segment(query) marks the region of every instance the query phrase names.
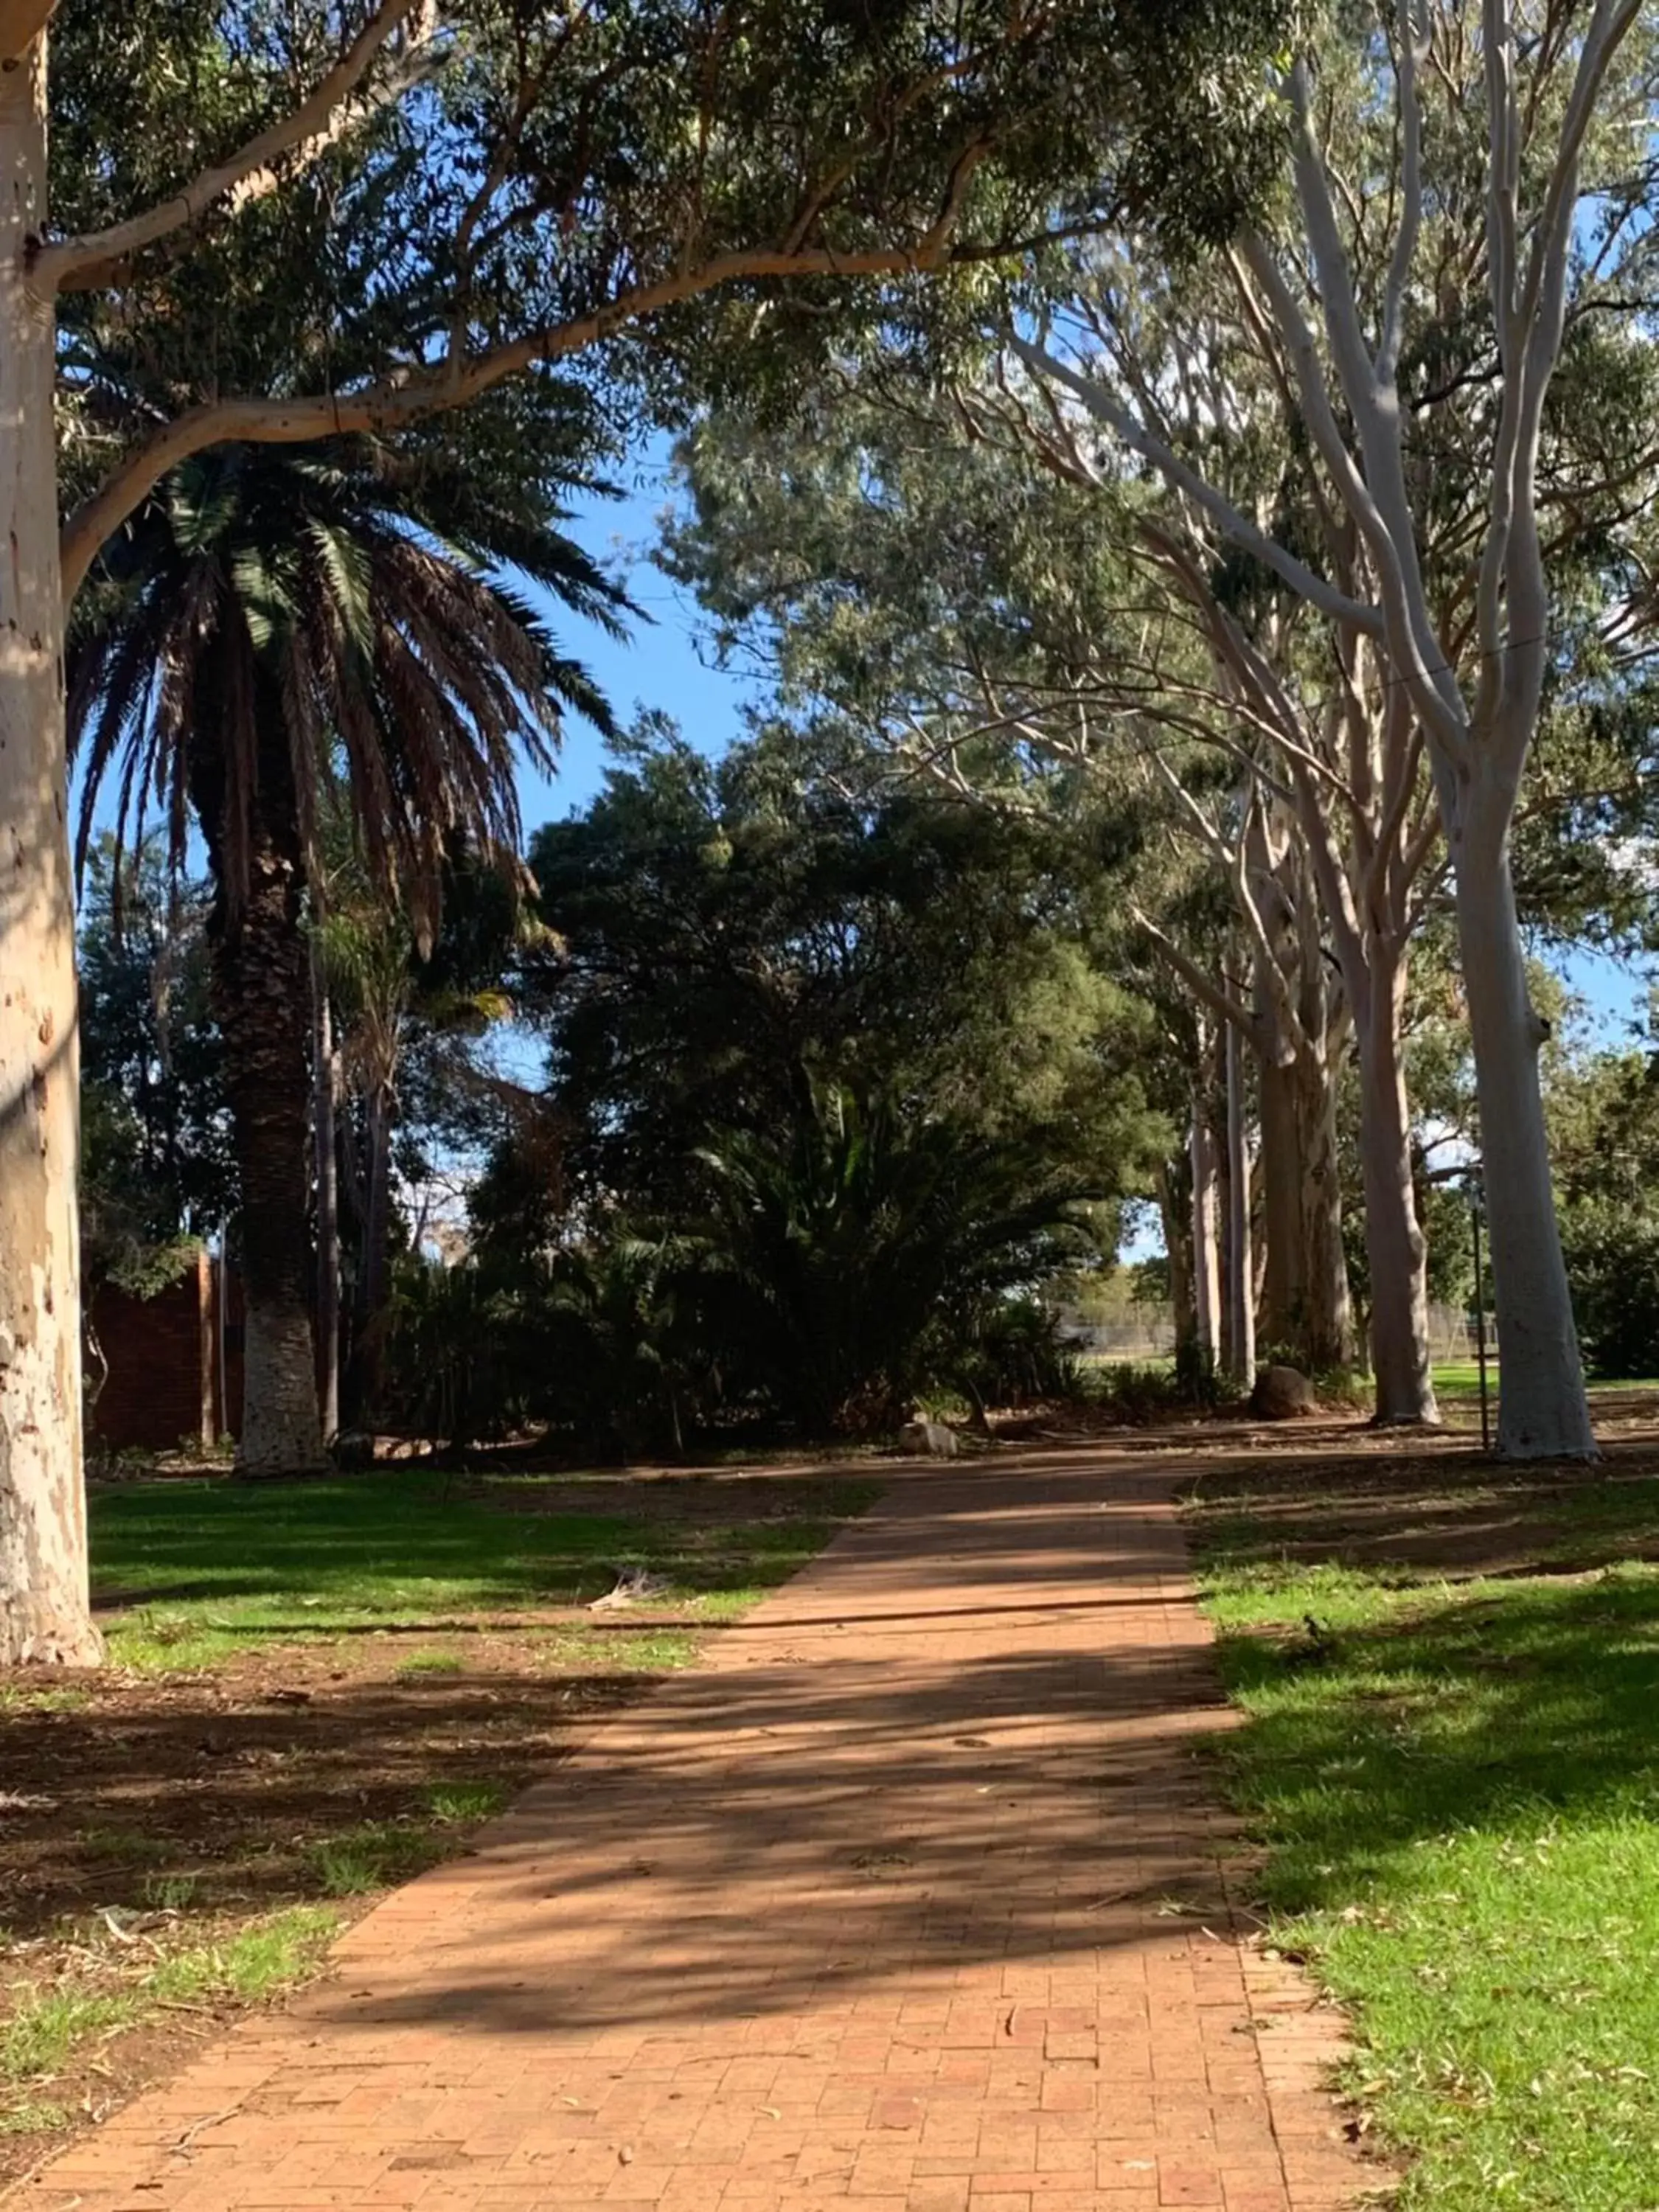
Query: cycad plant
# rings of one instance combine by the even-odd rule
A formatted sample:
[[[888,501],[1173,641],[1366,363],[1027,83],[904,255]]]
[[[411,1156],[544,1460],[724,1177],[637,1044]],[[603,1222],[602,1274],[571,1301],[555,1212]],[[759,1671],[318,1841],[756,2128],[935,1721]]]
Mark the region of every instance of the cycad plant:
[[[1062,1250],[1087,1248],[1086,1203],[1108,1196],[1107,1185],[1056,1162],[1053,1150],[1016,1138],[978,1133],[890,1097],[863,1098],[844,1087],[814,1085],[793,1128],[773,1134],[740,1133],[704,1151],[715,1200],[702,1236],[704,1300],[734,1358],[757,1372],[775,1402],[811,1431],[877,1426],[896,1415],[912,1390],[950,1369],[985,1304],[1050,1273]]]
[[[323,1461],[311,1322],[307,1126],[310,1095],[307,891],[317,884],[319,824],[331,795],[348,817],[369,883],[405,914],[418,945],[432,940],[445,853],[460,838],[482,855],[514,856],[520,830],[514,777],[520,761],[550,770],[563,707],[608,723],[603,702],[581,667],[560,653],[527,598],[501,578],[514,568],[565,605],[615,628],[620,595],[556,526],[558,511],[538,483],[496,488],[431,445],[405,453],[363,439],[322,447],[226,447],[197,457],[170,475],[113,541],[78,605],[69,666],[70,727],[83,777],[80,846],[84,854],[101,793],[112,783],[117,844],[142,838],[148,810],[163,812],[174,866],[182,866],[192,818],[205,844],[215,892],[209,923],[215,1009],[224,1038],[241,1194],[238,1239],[246,1297],[245,1407],[238,1468],[252,1475],[304,1470]]]

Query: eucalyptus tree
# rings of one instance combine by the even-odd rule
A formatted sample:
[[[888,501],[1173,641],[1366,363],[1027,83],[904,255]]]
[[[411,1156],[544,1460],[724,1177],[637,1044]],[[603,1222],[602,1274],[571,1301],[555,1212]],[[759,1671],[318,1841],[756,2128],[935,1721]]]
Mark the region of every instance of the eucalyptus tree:
[[[1293,58],[1282,82],[1290,138],[1285,186],[1273,215],[1240,227],[1227,259],[1237,304],[1213,365],[1237,348],[1283,392],[1321,507],[1321,537],[1296,540],[1276,516],[1243,508],[1204,455],[1171,439],[1148,392],[1125,375],[1112,264],[1079,270],[1076,322],[1009,343],[1060,410],[1082,410],[1124,468],[1149,464],[1176,498],[1330,626],[1334,668],[1363,642],[1380,706],[1381,765],[1397,790],[1411,793],[1410,761],[1425,758],[1450,859],[1479,1088],[1504,1370],[1499,1446],[1509,1456],[1589,1455],[1595,1449],[1553,1202],[1536,1060],[1544,1029],[1528,999],[1510,865],[1510,833],[1547,686],[1565,678],[1559,635],[1574,560],[1602,579],[1608,628],[1622,628],[1637,579],[1622,544],[1656,483],[1650,405],[1630,404],[1652,380],[1638,323],[1651,302],[1649,173],[1655,113],[1652,29],[1632,0],[1554,9],[1540,36],[1504,0],[1426,9],[1400,0],[1386,40],[1345,33]],[[1250,689],[1286,688],[1269,668],[1249,674]]]
[[[93,1656],[78,1482],[74,976],[60,670],[65,607],[97,556],[176,468],[213,447],[392,433],[506,382],[592,356],[605,383],[654,408],[738,376],[781,381],[793,359],[912,319],[921,278],[954,264],[988,266],[1034,235],[1077,228],[1174,164],[1206,198],[1236,194],[1260,149],[1258,62],[1281,42],[1279,3],[1154,0],[903,0],[895,7],[568,0],[321,0],[282,10],[244,0],[3,0],[0,26],[0,391],[6,657],[0,667],[0,814],[12,839],[0,925],[6,967],[0,1000],[0,1582],[3,1655]],[[59,539],[58,474],[69,510]]]
[[[237,1468],[250,1475],[301,1472],[324,1461],[313,1340],[307,1216],[312,1005],[307,896],[322,889],[319,826],[327,791],[351,825],[364,870],[381,897],[404,908],[416,942],[432,942],[444,860],[459,838],[514,860],[520,835],[515,778],[520,759],[550,770],[562,704],[605,720],[603,702],[518,593],[484,573],[485,558],[508,559],[567,604],[611,620],[616,592],[523,493],[498,499],[443,453],[396,452],[364,440],[331,449],[223,447],[183,464],[163,482],[106,553],[70,635],[70,716],[83,770],[80,842],[84,852],[106,778],[118,783],[116,842],[143,836],[147,798],[164,808],[174,866],[182,866],[192,817],[204,842],[216,893],[207,927],[240,1171],[239,1247],[246,1307],[244,1410]]]
[[[1402,1042],[1411,943],[1441,883],[1438,813],[1406,696],[1360,629],[1310,611],[1250,550],[1233,546],[1185,485],[1172,483],[1164,500],[1127,500],[1121,459],[1081,421],[1006,378],[969,400],[977,416],[1121,515],[1137,550],[1144,612],[1132,665],[1103,674],[1108,699],[1232,761],[1243,787],[1229,822],[1207,807],[1160,750],[1152,754],[1176,807],[1228,881],[1254,961],[1255,1002],[1219,1002],[1205,978],[1184,969],[1224,1019],[1255,1042],[1263,1069],[1263,1145],[1299,1149],[1313,1238],[1304,1243],[1313,1310],[1327,1317],[1346,1310],[1336,1137],[1336,1070],[1352,1036],[1358,1050],[1370,1339],[1379,1423],[1403,1425],[1437,1419],[1428,1333],[1425,1243],[1417,1212]],[[1309,471],[1293,410],[1249,346],[1251,325],[1219,275],[1142,285],[1133,269],[1102,253],[1093,270],[1091,386],[1108,379],[1236,514],[1271,515],[1280,534],[1316,550],[1322,574],[1354,587],[1356,546]]]
[[[730,419],[702,429],[684,453],[691,511],[669,527],[664,557],[703,598],[725,650],[759,654],[790,711],[848,717],[886,753],[895,772],[1005,812],[1077,814],[1134,799],[1148,832],[1131,911],[1210,1016],[1241,1030],[1260,1066],[1267,1212],[1266,1336],[1316,1368],[1345,1366],[1352,1354],[1335,1146],[1335,1066],[1348,1035],[1340,991],[1334,988],[1303,842],[1290,823],[1261,737],[1214,696],[1204,645],[1159,602],[1170,595],[1133,554],[1152,521],[1133,489],[1108,502],[1080,467],[1046,474],[986,392],[957,386],[954,409],[916,401],[872,382],[873,401],[772,434]],[[1195,868],[1223,890],[1190,945],[1170,916]],[[1206,1126],[1194,1119],[1201,1252],[1208,1243]],[[1232,927],[1249,949],[1225,986],[1214,956]]]

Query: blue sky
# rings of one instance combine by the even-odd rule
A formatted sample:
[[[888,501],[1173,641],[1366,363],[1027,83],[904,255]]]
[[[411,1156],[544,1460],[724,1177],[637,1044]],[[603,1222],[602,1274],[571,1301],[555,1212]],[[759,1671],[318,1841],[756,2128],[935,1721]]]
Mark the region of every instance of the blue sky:
[[[715,667],[705,645],[700,651],[700,617],[695,600],[649,562],[659,515],[670,497],[665,451],[658,445],[617,474],[628,492],[622,500],[587,499],[576,507],[570,526],[572,536],[622,579],[653,621],[633,625],[629,637],[622,642],[556,609],[559,635],[565,647],[584,659],[625,724],[638,708],[656,708],[672,715],[690,741],[716,755],[740,733],[744,704],[757,696],[754,683]],[[1565,963],[1565,981],[1588,1007],[1591,1024],[1608,1045],[1627,1044],[1633,1024],[1645,1029],[1646,980],[1613,962],[1594,955],[1575,955]],[[554,780],[526,775],[520,787],[526,830],[585,805],[600,786],[605,765],[604,743],[592,729],[574,722],[567,727],[560,775]]]
[[[668,500],[666,457],[658,447],[617,474],[628,493],[623,500],[588,499],[577,503],[568,526],[571,536],[623,582],[651,621],[630,623],[629,638],[620,642],[557,606],[549,611],[562,647],[582,659],[609,698],[619,720],[627,725],[639,708],[654,708],[673,716],[690,741],[716,755],[741,733],[743,705],[757,695],[753,683],[718,669],[698,645],[699,616],[695,599],[649,562],[659,514]],[[552,780],[526,775],[520,795],[527,832],[586,805],[600,786],[605,765],[605,743],[592,728],[573,720],[566,726],[560,774]]]

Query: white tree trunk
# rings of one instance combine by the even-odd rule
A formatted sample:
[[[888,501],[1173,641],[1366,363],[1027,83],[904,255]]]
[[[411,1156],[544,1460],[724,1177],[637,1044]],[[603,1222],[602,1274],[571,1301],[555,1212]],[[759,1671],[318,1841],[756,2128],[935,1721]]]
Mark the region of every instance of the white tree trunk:
[[[21,61],[0,72],[0,545],[9,549],[0,564],[0,1664],[36,1659],[91,1664],[102,1652],[90,1615],[82,1468],[77,1176],[78,1042],[61,672],[62,623],[53,428],[54,331],[50,306],[33,296],[26,277],[27,242],[46,222],[46,40],[40,34]]]
[[[1403,957],[1391,962],[1374,955],[1357,1011],[1361,1084],[1359,1139],[1365,1205],[1365,1236],[1371,1295],[1370,1332],[1377,1425],[1436,1424],[1439,1418],[1431,1376],[1426,1291],[1426,1246],[1417,1213],[1413,1174],[1409,1112],[1401,1046],[1405,977]]]
[[[1243,1047],[1237,1026],[1228,1024],[1225,1042],[1228,1185],[1228,1228],[1226,1261],[1229,1366],[1232,1379],[1245,1391],[1255,1381],[1255,1277],[1250,1224],[1251,1170],[1246,1113]]]
[[[1213,1365],[1219,1359],[1222,1334],[1222,1313],[1218,1208],[1218,1166],[1215,1140],[1200,1107],[1195,1107],[1190,1136],[1193,1196],[1193,1270],[1197,1338],[1200,1351]]]
[[[1485,831],[1475,816],[1478,794],[1460,836],[1453,834],[1457,915],[1476,1077],[1491,1255],[1498,1322],[1500,1394],[1498,1449],[1504,1458],[1594,1457],[1595,1449],[1555,1212],[1538,1068],[1538,1053],[1547,1032],[1528,994],[1505,832]]]

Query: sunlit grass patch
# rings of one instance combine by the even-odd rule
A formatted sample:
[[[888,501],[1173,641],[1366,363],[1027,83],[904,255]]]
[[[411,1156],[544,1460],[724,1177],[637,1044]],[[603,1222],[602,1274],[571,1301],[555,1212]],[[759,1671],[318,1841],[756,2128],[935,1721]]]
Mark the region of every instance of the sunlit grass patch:
[[[489,1780],[430,1784],[423,1794],[432,1819],[441,1825],[480,1821],[492,1817],[502,1808],[508,1795],[504,1786]]]
[[[431,1476],[391,1471],[337,1481],[246,1486],[216,1480],[128,1485],[94,1493],[91,1504],[94,1595],[112,1607],[103,1615],[113,1659],[143,1673],[210,1668],[237,1651],[382,1628],[403,1628],[585,1605],[610,1590],[620,1573],[637,1567],[663,1579],[662,1607],[716,1620],[744,1609],[820,1552],[841,1521],[863,1512],[882,1488],[873,1481],[827,1478],[800,1484],[800,1507],[755,1521],[726,1522],[673,1511],[673,1488],[645,1515],[624,1481],[616,1483],[616,1512],[558,1511],[558,1482],[545,1483],[551,1511],[502,1510],[489,1493],[524,1495],[529,1480],[484,1485],[481,1495],[453,1497]]]
[[[1274,1941],[1302,1957],[1353,2009],[1362,2046],[1349,2081],[1373,2109],[1378,2133],[1413,2158],[1399,2200],[1403,2212],[1480,2212],[1510,2203],[1530,2212],[1634,2212],[1659,2197],[1659,1567],[1628,1559],[1586,1572],[1447,1577],[1425,1553],[1382,1565],[1270,1556],[1273,1532],[1237,1496],[1194,1516],[1207,1604],[1221,1629],[1220,1663],[1249,1722],[1217,1745],[1235,1792],[1267,1848],[1261,1883]],[[1539,1508],[1534,1546],[1540,1566],[1593,1534],[1659,1544],[1659,1492],[1650,1481],[1587,1484]],[[1501,1500],[1508,1542],[1527,1516],[1524,1495]],[[1402,1476],[1397,1515],[1407,1526],[1420,1504]]]
[[[262,1918],[211,1942],[185,1944],[151,1966],[111,1960],[101,1971],[90,1966],[75,1980],[35,1989],[26,1981],[15,1985],[12,2008],[0,2026],[0,2131],[15,2134],[65,2125],[70,2116],[62,2106],[39,2094],[88,2044],[158,2015],[170,2006],[230,2000],[244,2004],[266,2001],[302,1980],[313,1970],[339,1923],[334,1913],[315,1906],[300,1906]]]

